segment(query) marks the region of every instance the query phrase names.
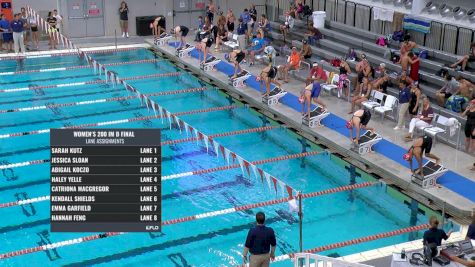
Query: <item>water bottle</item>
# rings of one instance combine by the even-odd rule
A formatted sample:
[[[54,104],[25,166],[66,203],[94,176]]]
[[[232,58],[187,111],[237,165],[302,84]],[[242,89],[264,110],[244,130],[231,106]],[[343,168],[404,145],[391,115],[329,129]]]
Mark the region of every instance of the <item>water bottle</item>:
[[[406,258],[406,253],[404,247],[401,252],[401,258],[404,259]]]

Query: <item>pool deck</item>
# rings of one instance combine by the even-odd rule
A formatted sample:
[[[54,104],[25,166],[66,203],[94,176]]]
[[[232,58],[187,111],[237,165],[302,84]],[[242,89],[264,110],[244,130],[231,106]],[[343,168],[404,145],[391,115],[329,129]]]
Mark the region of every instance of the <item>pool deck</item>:
[[[475,209],[475,203],[464,197],[446,188],[439,188],[423,189],[410,182],[411,175],[410,170],[402,166],[398,163],[377,153],[370,153],[363,157],[348,149],[350,142],[348,138],[326,127],[322,127],[313,129],[301,124],[301,114],[290,107],[283,104],[279,104],[273,107],[269,107],[261,103],[261,95],[257,90],[247,87],[237,89],[229,85],[227,75],[218,71],[205,72],[199,69],[198,60],[192,57],[179,58],[175,57],[175,50],[172,46],[166,45],[155,49],[178,64],[178,66],[188,69],[207,81],[226,91],[234,97],[247,103],[266,115],[285,124],[310,140],[328,147],[329,151],[341,155],[344,159],[365,171],[384,177],[383,181],[399,188],[405,193],[422,203],[432,208],[442,210],[445,206],[445,212],[453,216],[457,221],[465,222]],[[472,156],[438,142],[433,150],[437,155],[441,155],[444,166],[475,181],[475,176],[473,172],[469,171],[469,167],[475,160]],[[379,118],[373,118],[371,125],[377,124],[378,132],[386,139],[403,147],[410,147],[402,141],[403,132],[396,133],[392,128],[394,123],[387,120],[382,124]],[[322,97],[332,113],[342,118],[348,118],[349,103],[334,97]],[[283,89],[297,96],[303,87],[302,82],[292,78],[290,83],[284,85]],[[244,68],[257,76],[264,66],[258,63],[254,66],[244,65]],[[212,52],[215,57],[224,59],[224,52]],[[146,43],[153,44],[153,39],[146,39]],[[189,42],[193,43],[190,38]]]

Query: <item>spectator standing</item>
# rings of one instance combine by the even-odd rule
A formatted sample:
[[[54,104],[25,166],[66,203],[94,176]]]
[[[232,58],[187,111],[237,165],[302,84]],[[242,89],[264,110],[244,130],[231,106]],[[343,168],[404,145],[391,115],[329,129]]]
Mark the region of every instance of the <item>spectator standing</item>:
[[[410,67],[414,64],[419,61],[419,58],[414,56],[413,52],[409,52],[402,57],[401,58],[401,64],[402,72],[401,76],[406,76],[411,78],[412,81],[411,74],[411,70],[408,68]],[[417,68],[417,72],[415,73],[418,73],[418,65]]]
[[[429,99],[430,98],[426,97],[423,100],[423,106],[421,111],[419,115],[410,121],[409,130],[408,134],[404,137],[407,142],[412,140],[413,138],[413,134],[414,130],[416,127],[421,128],[430,126],[431,123],[433,119],[434,115],[433,109],[431,108]]]
[[[407,34],[403,37],[403,42],[401,43],[400,50],[400,56],[401,60],[410,52],[414,49],[417,48],[417,44],[409,39],[411,39],[411,35]]]
[[[430,221],[429,219],[430,228],[426,231],[424,232],[423,239],[424,244],[434,244],[437,246],[441,246],[442,240],[447,240],[450,236],[452,232],[452,231],[447,232],[446,234],[444,230],[438,228],[439,224],[438,220],[435,216],[431,216]]]
[[[37,51],[39,48],[39,40],[38,23],[37,18],[34,16],[30,16],[28,20],[28,26],[30,27],[31,33],[31,37],[32,43],[35,47]]]
[[[257,11],[255,7],[255,4],[251,4],[250,8],[249,9],[249,14],[251,18],[250,27],[250,34],[251,36],[254,32],[255,26],[256,21],[257,23]]]
[[[475,151],[475,100],[472,100],[469,105],[462,114],[462,116],[467,116],[467,119],[464,130],[465,136],[465,151],[469,153],[471,153]],[[474,230],[473,234],[472,239],[475,239],[475,224],[474,227],[473,231]]]
[[[398,122],[394,130],[403,129],[405,128],[405,116],[409,107],[410,97],[411,92],[410,91],[409,87],[409,83],[406,81],[401,80],[399,83],[399,90],[400,88],[399,95],[399,105]]]
[[[24,39],[24,43],[28,48],[29,38],[29,34],[31,30],[29,24],[29,17],[26,13],[26,10],[23,6],[21,9],[20,20],[23,22],[24,26],[24,33],[23,35]]]
[[[47,20],[46,20],[49,26],[49,31],[48,29],[50,41],[49,39],[50,50],[51,49],[57,49],[56,46],[56,34],[57,30],[56,26],[57,22],[56,18],[54,17],[51,11],[48,14]]]
[[[447,73],[444,78],[446,82],[444,86],[436,93],[436,99],[439,106],[444,107],[445,107],[446,100],[453,95],[457,94],[459,90],[459,86],[460,86],[457,80],[449,74]]]
[[[216,13],[216,7],[213,1],[214,0],[209,0],[207,11],[206,13],[211,23],[213,22],[215,11]]]
[[[325,72],[321,66],[319,66],[317,62],[313,62],[312,67],[310,70],[309,75],[306,79],[306,85],[308,85],[314,82],[323,83],[325,83],[326,82],[328,78]]]
[[[249,264],[250,267],[262,267],[269,266],[271,258],[273,261],[275,257],[276,239],[273,229],[264,225],[265,221],[265,214],[262,212],[258,212],[256,215],[257,226],[249,230],[244,246],[243,259],[244,263],[247,263],[247,254],[250,253],[251,254]]]
[[[119,9],[120,21],[120,25],[122,33],[122,37],[129,37],[128,28],[128,19],[129,9],[127,3],[124,1],[122,1]]]
[[[419,85],[411,84],[411,92],[409,106],[408,112],[413,118],[417,116],[419,108],[420,101],[422,94],[421,89],[420,91]]]
[[[57,23],[56,24],[56,29],[59,31],[57,32],[61,32],[62,26],[63,17],[60,15],[59,14],[57,10],[55,8],[53,11],[53,15],[56,19]]]
[[[241,50],[245,48],[246,44],[246,40],[247,30],[248,30],[247,25],[243,20],[242,18],[239,18],[239,23],[237,29],[238,40],[239,46]]]
[[[410,77],[412,81],[418,83],[419,77],[420,60],[419,59],[414,53],[410,52],[411,58],[412,61],[411,66],[409,77]]]
[[[10,22],[6,19],[4,14],[1,14],[0,17],[0,30],[2,31],[3,39],[3,43],[6,44],[6,48],[7,52],[11,52],[13,51],[12,46],[13,36],[11,31]]]
[[[341,60],[340,62],[339,71],[338,92],[343,92],[346,98],[349,94],[349,90],[345,90],[343,91],[343,87],[345,87],[345,82],[348,78],[348,75],[351,74],[351,69],[349,65],[345,60]],[[348,88],[350,87],[346,86],[347,89],[350,89]]]
[[[14,15],[14,19],[11,24],[11,28],[13,33],[13,37],[15,53],[20,53],[20,48],[22,53],[26,53],[24,42],[24,38],[23,33],[24,35],[24,27],[27,25],[24,25],[23,21],[20,19],[21,15],[20,13]]]
[[[232,9],[229,9],[227,13],[226,20],[227,29],[230,34],[232,34],[234,32],[235,26],[235,21],[236,19],[233,13]]]

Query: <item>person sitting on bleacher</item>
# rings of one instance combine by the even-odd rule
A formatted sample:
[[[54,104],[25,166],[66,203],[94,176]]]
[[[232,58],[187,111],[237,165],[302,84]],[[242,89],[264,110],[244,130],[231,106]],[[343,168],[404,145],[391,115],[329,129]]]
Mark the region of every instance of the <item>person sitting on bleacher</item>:
[[[291,69],[296,70],[298,70],[300,65],[301,57],[299,53],[298,54],[297,49],[296,47],[292,47],[292,51],[288,59],[288,63],[285,65],[280,65],[278,69],[279,69],[279,80],[283,79],[285,83],[289,83],[289,72]]]
[[[355,69],[356,69],[357,77],[357,82],[356,87],[360,86],[359,85],[362,81],[364,77],[368,77],[369,79],[371,72],[371,67],[367,59],[365,54],[361,54],[361,61],[357,63]]]
[[[292,28],[293,30],[295,20],[294,19],[290,14],[290,12],[288,11],[286,12],[285,13],[285,20],[284,24],[280,26],[280,30],[283,35],[284,39],[284,43],[285,42],[287,34]]]
[[[376,74],[376,78],[373,82],[373,88],[376,90],[381,91],[385,93],[387,93],[387,89],[390,79],[389,75],[387,72],[386,68],[385,63],[381,63],[379,68]]]
[[[459,90],[460,95],[466,99],[466,103],[470,102],[474,97],[475,89],[475,84],[468,80],[459,76],[456,78],[460,85]]]
[[[408,161],[409,161],[411,172],[415,174],[419,174],[423,176],[423,161],[422,163],[423,153],[427,157],[434,159],[436,161],[435,164],[438,165],[440,164],[440,159],[435,155],[431,153],[432,143],[432,137],[425,135],[422,137],[420,137],[414,140],[413,144],[406,153],[403,158]],[[415,157],[417,162],[418,162],[419,168],[413,170],[412,163],[412,157]]]
[[[310,83],[317,82],[326,82],[328,78],[325,72],[321,66],[319,66],[317,62],[313,62],[312,67],[310,70],[309,75],[306,79],[306,85],[309,85]]]
[[[465,55],[459,60],[450,66],[453,68],[455,68],[460,65],[461,67],[460,71],[465,71],[467,64],[468,63],[475,62],[475,42],[471,44],[470,49],[470,54]]]
[[[255,62],[255,56],[261,54],[266,46],[266,42],[264,38],[263,37],[263,32],[260,30],[258,30],[256,38],[253,39],[251,43],[251,47],[248,51],[250,63],[251,67]]]
[[[306,40],[302,40],[302,44],[303,44],[300,52],[301,56],[305,59],[309,59],[311,58],[313,53],[311,48],[309,44],[308,44]]]
[[[430,105],[430,101],[428,97],[423,98],[423,105],[419,115],[410,121],[409,130],[408,134],[405,136],[405,140],[408,142],[412,140],[413,138],[413,133],[415,128],[422,128],[429,127],[434,117],[434,113],[433,110]]]
[[[271,30],[271,25],[265,14],[263,14],[262,13],[261,18],[258,23],[259,29],[260,29],[266,34],[270,32]]]
[[[372,85],[369,81],[369,78],[365,77],[364,77],[362,81],[358,87],[356,89],[353,96],[351,104],[351,111],[347,114],[352,114],[354,110],[355,106],[361,107],[361,103],[367,101],[368,101],[369,98],[372,90]]]
[[[453,77],[450,74],[446,73],[444,78],[446,82],[442,88],[436,93],[436,99],[439,106],[444,107],[447,100],[447,99],[453,95],[456,95],[459,91],[459,82]]]
[[[228,41],[228,33],[226,29],[224,24],[219,24],[218,27],[216,41],[215,50],[216,52],[220,50],[220,47],[223,43]]]
[[[410,42],[411,36],[408,34],[406,34],[403,38],[403,42],[401,43],[400,50],[400,57],[401,61],[405,56],[415,48],[417,48],[417,44],[415,42],[411,41]]]
[[[321,32],[316,28],[314,26],[313,22],[310,22],[308,25],[308,32],[307,32],[304,34],[308,39],[309,44],[314,45],[315,45],[318,40],[322,39],[323,36]]]
[[[347,97],[350,92],[349,91],[349,86],[345,86],[345,82],[347,79],[349,74],[351,74],[351,69],[349,65],[345,60],[342,60],[340,61],[339,72],[338,90],[343,92],[344,96]],[[348,89],[343,91],[343,87],[345,87]]]

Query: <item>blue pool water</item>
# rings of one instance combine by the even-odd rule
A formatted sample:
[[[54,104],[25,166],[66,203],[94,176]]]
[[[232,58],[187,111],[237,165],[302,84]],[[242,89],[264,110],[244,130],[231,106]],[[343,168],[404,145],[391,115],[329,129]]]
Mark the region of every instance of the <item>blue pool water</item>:
[[[247,232],[253,224],[256,211],[265,211],[268,225],[275,229],[278,241],[276,255],[299,251],[299,227],[297,215],[290,211],[287,203],[247,211],[163,227],[163,233],[152,234],[144,233],[127,234],[12,258],[0,262],[0,266],[24,266],[33,264],[47,266],[136,266],[141,264],[147,266],[234,266],[241,263],[241,253]],[[371,187],[304,200],[303,245],[305,249],[424,223],[433,212],[414,201],[412,217],[410,206],[411,200],[390,188],[379,184]],[[232,105],[238,105],[237,109],[179,116],[184,121],[206,134],[212,134],[264,126],[262,116],[240,103],[230,101],[226,95],[165,60],[160,62],[108,67],[122,78],[152,74],[182,71],[182,75],[176,77],[152,78],[129,82],[144,94],[207,86],[211,89],[204,92],[155,97],[151,99],[171,112],[177,112]],[[273,199],[277,196],[266,184],[242,174],[240,169],[236,169],[164,181],[162,187],[162,218],[166,220]],[[106,103],[3,114],[0,118],[0,135],[7,134],[148,116],[153,114],[136,99]],[[86,236],[93,233],[50,233],[48,201],[27,205],[0,209],[0,253]],[[263,169],[296,189],[307,193],[349,184],[351,166],[334,155],[323,153],[301,159],[286,160],[260,165]],[[40,89],[24,92],[4,93],[0,94],[0,110],[128,96],[128,91],[105,83],[62,88]],[[278,128],[264,132],[218,138],[218,142],[250,161],[303,152],[299,137],[287,129]],[[2,170],[0,174],[0,203],[49,195],[49,163]],[[226,165],[222,159],[195,142],[163,146],[162,176]],[[49,133],[0,139],[0,165],[49,158]],[[1,88],[18,88],[35,85],[41,86],[93,80],[103,78],[94,74],[91,68],[58,72],[30,73],[0,77]],[[21,70],[14,61],[0,61],[0,72],[49,68],[53,66],[75,66],[86,64],[75,56],[25,60]],[[403,235],[324,252],[325,255],[345,255],[420,238],[421,233]],[[161,128],[163,141],[187,137],[176,129],[169,129],[159,118],[107,126],[102,128]],[[156,58],[152,52],[142,49],[132,51],[92,55],[96,60],[103,64]],[[356,178],[356,182],[372,180],[371,176],[355,169],[362,176]],[[323,149],[311,144],[307,151]],[[289,266],[288,261],[275,266]]]

